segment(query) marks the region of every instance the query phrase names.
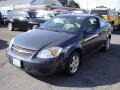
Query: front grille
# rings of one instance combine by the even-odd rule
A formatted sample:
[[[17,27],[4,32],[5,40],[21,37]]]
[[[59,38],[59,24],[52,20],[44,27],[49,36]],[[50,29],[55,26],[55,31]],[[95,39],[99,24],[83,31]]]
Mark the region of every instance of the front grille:
[[[32,56],[35,52],[37,50],[34,50],[26,49],[16,45],[13,45],[11,49],[12,53],[18,56],[23,57],[27,57],[25,58]]]

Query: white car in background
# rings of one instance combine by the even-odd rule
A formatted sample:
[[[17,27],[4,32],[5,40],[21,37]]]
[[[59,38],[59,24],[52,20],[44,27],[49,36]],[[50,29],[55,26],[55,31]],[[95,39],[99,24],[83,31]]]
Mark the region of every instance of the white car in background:
[[[71,14],[86,14],[88,12],[81,10],[75,10],[71,11]]]
[[[49,19],[55,16],[52,11],[46,11],[40,10],[42,11],[36,11],[40,13],[37,14],[38,17],[45,19]]]

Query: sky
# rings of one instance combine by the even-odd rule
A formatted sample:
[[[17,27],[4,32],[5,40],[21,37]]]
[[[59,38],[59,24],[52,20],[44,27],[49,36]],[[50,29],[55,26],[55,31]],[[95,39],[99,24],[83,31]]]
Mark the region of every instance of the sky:
[[[116,8],[120,8],[120,0],[74,0],[76,1],[80,4],[81,8],[88,9],[86,8],[90,9],[95,8],[97,6],[103,5],[108,7],[109,8],[113,9]]]

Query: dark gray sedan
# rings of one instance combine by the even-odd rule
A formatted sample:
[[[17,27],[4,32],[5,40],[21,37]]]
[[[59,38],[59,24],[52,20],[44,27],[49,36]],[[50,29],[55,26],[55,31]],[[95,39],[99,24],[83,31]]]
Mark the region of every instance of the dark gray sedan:
[[[24,70],[30,73],[41,75],[48,75],[52,74],[57,71],[61,70],[65,70],[66,75],[73,75],[77,72],[80,65],[81,60],[82,60],[87,56],[88,56],[95,51],[101,49],[104,51],[108,51],[110,47],[111,34],[112,26],[108,23],[103,20],[99,17],[95,16],[82,14],[80,15],[72,14],[74,15],[65,14],[67,15],[61,15],[53,18],[47,21],[37,30],[33,30],[28,32],[22,33],[23,34],[17,36],[12,39],[8,48],[7,49],[7,55],[9,59],[9,62],[15,66]]]

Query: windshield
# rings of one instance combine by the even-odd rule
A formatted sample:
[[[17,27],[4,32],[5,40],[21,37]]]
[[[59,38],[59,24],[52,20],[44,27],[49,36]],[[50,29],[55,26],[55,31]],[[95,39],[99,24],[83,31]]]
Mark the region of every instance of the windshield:
[[[33,18],[44,18],[45,17],[45,13],[44,12],[40,13],[42,12],[29,12],[30,17]]]
[[[56,17],[45,22],[41,27],[43,29],[53,31],[59,31],[71,33],[75,34],[79,32],[81,26],[84,18],[83,17],[71,16],[60,16]]]
[[[92,14],[105,15],[107,15],[107,10],[92,10],[91,13]]]
[[[15,12],[14,15],[16,17],[29,17],[28,13],[26,12]]]

